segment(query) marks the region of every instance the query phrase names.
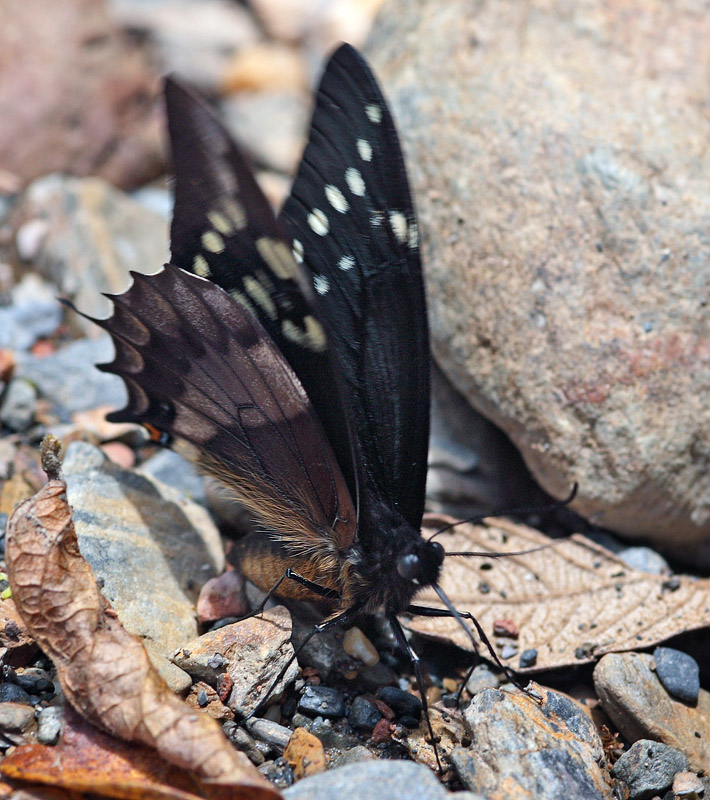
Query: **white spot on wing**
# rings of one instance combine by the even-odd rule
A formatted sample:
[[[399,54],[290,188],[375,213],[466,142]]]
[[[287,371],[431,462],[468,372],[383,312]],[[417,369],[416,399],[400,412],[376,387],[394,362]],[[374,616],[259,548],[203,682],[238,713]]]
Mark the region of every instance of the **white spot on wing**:
[[[312,230],[318,235],[325,236],[329,230],[329,225],[328,218],[322,210],[314,208],[308,216],[307,221]]]
[[[408,240],[408,236],[407,221],[405,216],[402,212],[396,211],[389,211],[390,224],[395,236],[400,244],[405,244]]]
[[[229,235],[233,233],[234,229],[232,223],[225,215],[218,211],[212,211],[207,214],[209,222],[211,223],[215,230],[224,235]]]
[[[338,268],[344,271],[347,271],[351,269],[355,266],[355,258],[351,255],[345,255],[340,258],[338,264]]]
[[[327,276],[321,275],[314,275],[313,281],[316,292],[320,295],[325,295],[329,291],[330,285]]]
[[[362,139],[358,139],[356,145],[360,156],[362,160],[367,162],[371,161],[372,157],[372,148],[370,144],[367,140]]]
[[[217,254],[223,253],[225,246],[224,241],[218,232],[213,230],[210,230],[203,233],[201,239],[202,246],[208,251]]]
[[[194,257],[192,267],[194,273],[200,277],[205,278],[210,278],[211,272],[208,262],[202,255],[199,254]]]
[[[356,169],[350,166],[345,173],[345,180],[351,192],[357,196],[364,196],[365,192],[365,183],[360,172]]]
[[[315,352],[322,352],[326,346],[326,337],[322,326],[313,316],[308,315],[303,319],[304,329],[299,328],[291,319],[284,319],[282,323],[282,331],[285,337],[294,342]]]
[[[232,198],[227,198],[223,203],[223,211],[237,230],[241,230],[246,227],[246,213],[241,203]]]
[[[296,273],[296,266],[294,256],[286,243],[268,236],[264,236],[257,239],[256,243],[257,249],[262,258],[277,278],[284,280],[293,278]]]
[[[349,205],[346,199],[340,190],[335,186],[330,184],[325,186],[325,194],[328,201],[333,208],[340,213],[344,213],[349,209]]]
[[[294,238],[292,248],[293,255],[298,264],[302,264],[303,262],[304,249],[301,241]]]
[[[418,246],[418,229],[416,221],[412,218],[409,223],[408,245],[411,250],[416,250]]]
[[[375,104],[370,104],[365,107],[365,112],[368,118],[372,123],[377,124],[381,123],[382,117],[382,111],[379,105]]]
[[[270,319],[275,320],[277,315],[276,307],[268,291],[257,279],[250,275],[246,275],[243,280],[244,288],[253,301],[265,312]]]

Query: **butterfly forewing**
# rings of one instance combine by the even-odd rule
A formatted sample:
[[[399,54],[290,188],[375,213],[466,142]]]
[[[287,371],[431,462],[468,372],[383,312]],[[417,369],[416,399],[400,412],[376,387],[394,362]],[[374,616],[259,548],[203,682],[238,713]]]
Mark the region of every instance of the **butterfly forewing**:
[[[354,49],[344,44],[330,59],[318,90],[308,143],[292,191],[279,217],[294,239],[294,249],[313,274],[314,286],[351,399],[360,451],[368,477],[368,490],[396,507],[412,526],[419,529],[423,510],[429,419],[429,351],[425,301],[415,215],[399,142],[387,105],[368,66]],[[318,408],[319,414],[327,416],[330,410]]]
[[[205,469],[233,488],[240,500],[284,542],[294,541],[301,551],[310,544],[346,546],[354,539],[356,522],[350,496],[338,464],[303,387],[257,319],[216,285],[188,274],[174,266],[152,276],[134,275],[134,284],[127,292],[114,298],[116,313],[100,323],[112,335],[116,348],[115,360],[101,368],[121,376],[129,387],[129,406],[111,416],[113,420],[147,423],[194,447],[192,457]]]
[[[275,344],[293,368],[307,392],[325,429],[353,498],[358,496],[358,464],[347,401],[340,391],[341,376],[328,347],[328,337],[315,306],[311,276],[299,262],[300,254],[293,252],[293,246],[258,185],[250,169],[226,129],[203,100],[173,79],[167,79],[165,95],[175,179],[175,202],[171,231],[171,257],[174,264],[216,283],[257,317]]]

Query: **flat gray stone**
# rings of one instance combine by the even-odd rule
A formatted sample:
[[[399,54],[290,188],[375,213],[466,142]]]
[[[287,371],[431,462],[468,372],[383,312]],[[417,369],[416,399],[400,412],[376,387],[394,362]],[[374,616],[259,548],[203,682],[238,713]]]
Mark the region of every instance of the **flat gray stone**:
[[[176,648],[197,635],[195,604],[201,583],[223,569],[224,557],[219,534],[204,508],[187,500],[172,488],[131,471],[121,469],[106,459],[101,451],[86,443],[74,442],[69,445],[63,464],[69,502],[73,508],[80,550],[103,585],[102,591],[112,604],[126,630],[143,639],[154,662],[159,652],[169,657]]]
[[[655,663],[652,655],[643,653],[605,654],[594,669],[594,686],[603,708],[627,741],[648,739],[662,742],[684,753],[689,758],[691,770],[703,770],[710,761],[710,692],[700,689],[696,706],[691,706],[672,697],[662,685],[657,674],[653,670]]]
[[[19,352],[15,376],[30,381],[37,386],[40,395],[50,401],[63,422],[69,422],[72,413],[104,406],[123,407],[126,403],[127,395],[123,382],[118,376],[104,373],[96,369],[95,364],[112,360],[114,353],[110,338],[107,334],[95,339],[80,339],[45,357],[38,357]]]
[[[282,792],[287,800],[341,800],[346,797],[350,800],[370,800],[374,797],[385,798],[391,800],[441,800],[452,795],[444,788],[431,770],[412,762],[385,760],[359,762],[304,779]]]
[[[602,743],[592,721],[577,703],[559,694],[535,685],[535,691],[544,698],[541,705],[522,693],[485,689],[475,696],[464,712],[464,717],[471,731],[472,747],[452,750],[451,761],[466,789],[502,800],[516,800],[521,797],[534,797],[539,800],[611,800],[612,794],[600,764],[604,763]]]
[[[689,763],[687,757],[679,751],[660,742],[644,739],[634,742],[630,748],[619,757],[610,772],[613,776],[625,782],[629,789],[629,800],[648,800],[657,795],[661,795],[672,786],[674,775],[678,772],[684,772],[688,770]]]

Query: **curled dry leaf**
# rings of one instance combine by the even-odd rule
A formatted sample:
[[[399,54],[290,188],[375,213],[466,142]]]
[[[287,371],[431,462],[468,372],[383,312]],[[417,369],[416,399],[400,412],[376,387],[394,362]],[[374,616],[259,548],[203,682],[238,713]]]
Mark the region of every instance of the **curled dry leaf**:
[[[17,607],[31,634],[54,662],[65,696],[86,720],[121,739],[153,746],[166,761],[196,773],[201,779],[235,786],[235,798],[275,798],[279,795],[251,764],[245,755],[232,747],[215,721],[201,713],[190,709],[173,694],[154,670],[140,641],[124,631],[107,600],[100,593],[90,568],[80,554],[66,494],[66,485],[60,478],[56,439],[43,443],[43,465],[51,480],[36,496],[18,506],[8,524],[6,554],[10,581]]]
[[[607,550],[577,534],[536,552],[502,558],[478,557],[453,557],[445,559],[441,585],[458,610],[472,613],[501,656],[502,648],[514,644],[517,654],[504,662],[520,673],[592,662],[606,653],[645,648],[680,633],[710,625],[710,580],[678,576],[672,578],[635,571]],[[514,552],[549,544],[553,540],[528,527],[499,519],[487,525],[460,525],[452,532],[438,537],[447,551]],[[401,620],[409,630],[471,650],[471,642],[453,618],[406,617]],[[493,624],[503,619],[513,622],[520,635],[513,641],[507,637],[497,642]],[[424,519],[428,535],[453,520],[447,517],[429,515]],[[518,655],[535,648],[538,660],[528,669],[519,668]],[[417,598],[418,604],[442,607],[433,590],[424,590]],[[480,648],[484,657],[489,657],[485,647]]]

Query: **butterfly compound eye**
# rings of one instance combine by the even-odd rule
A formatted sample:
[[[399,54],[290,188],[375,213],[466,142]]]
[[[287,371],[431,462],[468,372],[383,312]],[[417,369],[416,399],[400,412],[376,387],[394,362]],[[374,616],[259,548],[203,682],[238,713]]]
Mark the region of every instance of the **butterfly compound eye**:
[[[431,549],[430,551],[432,554],[433,559],[439,566],[443,563],[445,556],[445,551],[443,546],[438,542],[430,542],[429,545]]]
[[[415,554],[408,554],[400,557],[397,561],[397,571],[401,577],[407,580],[414,580],[418,578],[420,567],[419,557]]]

